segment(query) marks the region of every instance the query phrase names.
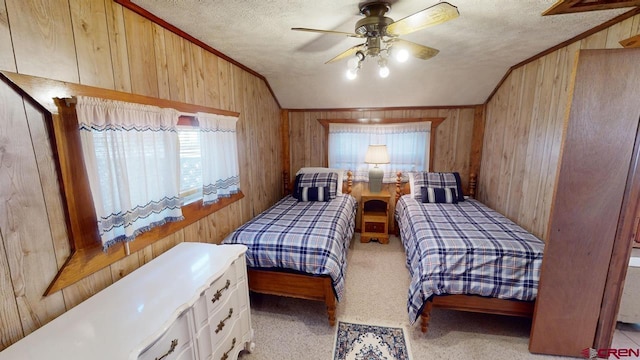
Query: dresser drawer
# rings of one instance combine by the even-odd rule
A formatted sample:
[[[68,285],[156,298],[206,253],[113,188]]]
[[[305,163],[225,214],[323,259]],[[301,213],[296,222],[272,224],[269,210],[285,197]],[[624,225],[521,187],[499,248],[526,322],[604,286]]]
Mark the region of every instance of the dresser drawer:
[[[241,327],[238,321],[233,322],[235,323],[230,324],[231,326],[230,330],[227,336],[221,341],[214,354],[211,360],[236,360],[239,352],[244,348],[244,344],[241,331]]]
[[[208,313],[210,314],[217,310],[221,304],[225,303],[230,294],[237,288],[238,279],[236,273],[236,267],[237,259],[233,265],[229,267],[228,271],[218,279],[212,283],[212,284],[204,293],[204,297]]]
[[[365,227],[364,231],[368,233],[385,233],[386,224],[382,222],[365,222]]]
[[[191,336],[192,332],[191,328],[192,318],[192,312],[189,310],[180,315],[176,320],[158,340],[140,354],[138,358],[140,360],[187,360],[196,359]]]

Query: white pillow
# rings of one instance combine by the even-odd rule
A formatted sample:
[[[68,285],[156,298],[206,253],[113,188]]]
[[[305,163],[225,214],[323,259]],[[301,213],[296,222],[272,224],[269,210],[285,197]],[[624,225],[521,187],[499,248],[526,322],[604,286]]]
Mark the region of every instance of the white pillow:
[[[332,172],[337,173],[338,177],[337,183],[337,195],[342,195],[343,178],[344,170],[332,168],[318,167],[302,167],[296,174],[296,176],[300,174],[307,173],[323,173]]]

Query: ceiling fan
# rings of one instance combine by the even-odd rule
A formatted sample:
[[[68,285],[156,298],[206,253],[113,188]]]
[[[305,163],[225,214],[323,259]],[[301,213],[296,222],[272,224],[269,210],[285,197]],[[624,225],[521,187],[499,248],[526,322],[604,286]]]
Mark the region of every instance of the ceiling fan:
[[[456,7],[447,2],[441,2],[397,21],[385,16],[391,8],[390,1],[374,1],[360,4],[360,13],[366,17],[356,23],[354,33],[328,30],[323,30],[304,28],[293,28],[291,30],[341,35],[350,37],[366,39],[364,43],[352,47],[326,62],[327,64],[351,57],[349,61],[347,76],[351,79],[355,78],[362,63],[367,56],[379,58],[378,62],[381,77],[386,77],[390,74],[387,65],[387,58],[391,55],[395,57],[400,61],[406,61],[409,55],[425,60],[429,59],[438,54],[439,50],[412,42],[400,39],[399,36],[409,34],[431,26],[440,24],[458,17],[459,13]]]

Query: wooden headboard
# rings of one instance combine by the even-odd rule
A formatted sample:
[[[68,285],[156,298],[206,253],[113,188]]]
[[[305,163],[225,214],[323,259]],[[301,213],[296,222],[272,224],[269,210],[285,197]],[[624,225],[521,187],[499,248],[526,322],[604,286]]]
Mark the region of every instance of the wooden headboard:
[[[293,184],[290,183],[290,177],[288,171],[284,170],[283,173],[283,193],[285,196],[291,194],[293,191]],[[348,170],[347,175],[346,181],[343,182],[342,187],[342,193],[347,194],[351,194],[352,190],[353,180],[353,175],[352,171]]]
[[[410,183],[408,182],[402,183],[402,173],[398,171],[396,179],[396,190],[395,203],[402,195],[407,194],[411,192]],[[475,199],[477,184],[477,176],[474,172],[469,175],[469,187],[468,192],[469,190],[468,196]]]

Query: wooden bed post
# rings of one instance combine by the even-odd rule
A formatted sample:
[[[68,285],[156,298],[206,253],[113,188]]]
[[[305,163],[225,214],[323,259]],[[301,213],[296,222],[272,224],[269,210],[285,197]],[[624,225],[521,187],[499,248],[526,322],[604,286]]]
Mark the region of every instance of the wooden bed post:
[[[402,180],[402,174],[401,172],[397,172],[396,183],[396,192],[395,197],[394,210],[397,203],[402,194],[401,182]],[[399,237],[400,236],[399,227],[397,221],[393,215],[394,221],[394,234]]]
[[[401,195],[402,190],[401,188],[402,174],[401,172],[397,172],[396,183],[396,191],[395,200],[396,204],[397,202],[402,194]]]
[[[476,192],[477,180],[477,176],[475,173],[471,173],[469,176],[469,194],[470,198],[474,198],[475,200]]]
[[[331,278],[327,278],[327,281],[325,281],[324,291],[325,295],[325,302],[327,310],[329,322],[330,326],[335,326],[336,322],[336,318],[335,314],[337,301],[334,293]]]
[[[427,300],[424,308],[421,314],[420,313],[421,325],[421,329],[422,333],[426,333],[427,332],[430,319],[430,316],[433,305],[433,301]]]
[[[290,194],[290,189],[289,184],[290,180],[289,176],[289,172],[285,170],[284,169],[282,173],[283,175],[283,195],[285,196]]]

